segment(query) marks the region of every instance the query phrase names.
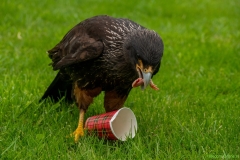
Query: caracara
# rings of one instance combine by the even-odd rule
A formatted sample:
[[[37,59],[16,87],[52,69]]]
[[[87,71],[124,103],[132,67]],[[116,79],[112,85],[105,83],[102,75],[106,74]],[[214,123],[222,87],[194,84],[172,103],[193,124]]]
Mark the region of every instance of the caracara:
[[[58,70],[58,73],[53,81],[47,89],[41,99],[42,100],[49,97],[54,101],[57,101],[64,96],[68,100],[75,102],[80,111],[78,126],[76,130],[72,134],[76,142],[84,133],[83,129],[84,115],[90,105],[93,101],[93,98],[99,95],[103,90],[105,94],[104,99],[104,107],[106,112],[117,110],[123,106],[132,88],[140,86],[144,90],[148,85],[155,90],[158,90],[157,86],[153,83],[152,78],[159,70],[164,47],[161,37],[154,31],[148,29],[130,20],[122,18],[115,18],[108,16],[95,16],[81,22],[71,29],[55,47],[48,51],[49,56],[52,60],[51,64],[54,70]]]

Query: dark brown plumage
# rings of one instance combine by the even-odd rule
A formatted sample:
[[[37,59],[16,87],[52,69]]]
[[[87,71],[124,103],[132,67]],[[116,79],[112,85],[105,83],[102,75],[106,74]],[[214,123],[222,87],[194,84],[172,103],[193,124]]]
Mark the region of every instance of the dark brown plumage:
[[[78,24],[68,32],[60,42],[52,49],[48,51],[49,55],[52,61],[53,70],[59,70],[58,74],[46,91],[42,98],[42,100],[49,97],[56,101],[65,95],[67,100],[74,100],[80,109],[80,113],[79,126],[73,134],[75,137],[75,141],[77,141],[79,136],[83,135],[82,127],[83,120],[83,116],[89,105],[93,102],[93,98],[97,96],[101,91],[105,91],[104,104],[106,112],[118,109],[122,107],[132,87],[141,86],[143,90],[149,84],[154,89],[158,89],[153,83],[151,79],[158,71],[163,53],[163,42],[156,32],[149,30],[138,24],[130,20],[121,18],[114,18],[107,16],[97,16],[85,20]]]

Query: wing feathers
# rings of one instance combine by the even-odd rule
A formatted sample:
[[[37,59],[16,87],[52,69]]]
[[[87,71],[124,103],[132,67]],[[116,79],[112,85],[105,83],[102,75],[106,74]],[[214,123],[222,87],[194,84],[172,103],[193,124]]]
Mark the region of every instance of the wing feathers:
[[[53,62],[52,65],[54,70],[57,70],[70,65],[81,62],[96,58],[102,54],[103,50],[103,44],[100,40],[96,40],[85,35],[86,36],[78,37],[74,37],[70,39],[72,40],[66,41],[66,40],[61,42],[55,47],[52,50],[48,51],[49,55]]]

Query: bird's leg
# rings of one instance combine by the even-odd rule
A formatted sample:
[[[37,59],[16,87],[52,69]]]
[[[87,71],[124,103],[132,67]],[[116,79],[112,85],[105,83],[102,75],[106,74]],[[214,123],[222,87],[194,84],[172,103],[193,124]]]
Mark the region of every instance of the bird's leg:
[[[72,133],[72,136],[74,136],[75,143],[76,142],[78,141],[80,137],[84,135],[84,128],[83,130],[84,124],[84,115],[89,106],[93,101],[93,98],[100,94],[101,90],[101,88],[97,88],[89,90],[83,90],[78,87],[77,82],[74,85],[73,94],[77,105],[80,110],[79,120],[77,129]]]
[[[119,109],[122,107],[123,107],[125,101],[126,101],[128,94],[124,95],[126,96],[120,96],[119,93],[118,95],[116,91],[105,91],[104,103],[105,111],[108,112]]]
[[[90,104],[92,103],[93,99],[93,97],[87,95],[85,90],[81,90],[78,86],[77,82],[75,82],[73,90],[73,94],[77,105],[80,110],[78,125],[77,129],[72,133],[72,135],[74,138],[75,142],[77,142],[78,141],[80,137],[84,135],[83,125],[84,121],[84,116],[85,112]]]
[[[85,110],[84,109],[80,109],[79,120],[77,129],[73,132],[73,134],[75,142],[78,142],[80,136],[83,136],[84,134],[83,126],[84,122],[84,118]]]

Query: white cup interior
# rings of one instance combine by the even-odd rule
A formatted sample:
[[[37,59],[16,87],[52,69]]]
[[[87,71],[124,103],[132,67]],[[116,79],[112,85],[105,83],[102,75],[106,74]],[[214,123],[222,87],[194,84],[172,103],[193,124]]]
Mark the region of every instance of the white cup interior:
[[[123,107],[115,113],[115,115],[111,118],[110,122],[110,126],[112,131],[116,138],[117,138],[120,140],[124,141],[128,138],[132,138],[136,136],[135,135],[137,131],[137,121],[135,116],[133,112],[129,108]]]

